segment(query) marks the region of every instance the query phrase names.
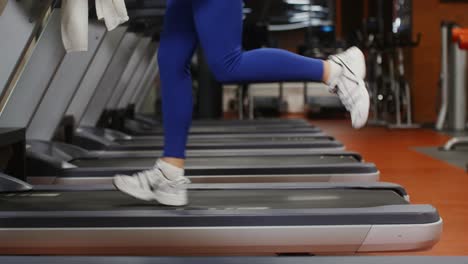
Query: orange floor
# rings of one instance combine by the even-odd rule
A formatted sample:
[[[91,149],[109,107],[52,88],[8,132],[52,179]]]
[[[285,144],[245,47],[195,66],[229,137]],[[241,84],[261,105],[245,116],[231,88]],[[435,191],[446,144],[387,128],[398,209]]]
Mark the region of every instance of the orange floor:
[[[367,161],[375,163],[381,171],[381,181],[397,183],[405,187],[409,194],[413,203],[428,203],[434,205],[439,211],[444,220],[444,229],[442,239],[435,248],[430,251],[418,253],[414,255],[468,255],[468,173],[461,169],[419,153],[410,148],[417,146],[435,146],[444,144],[449,138],[428,129],[406,130],[389,130],[385,128],[371,127],[358,131],[353,130],[347,121],[313,121],[312,123],[319,126],[326,133],[335,137],[344,143],[348,150],[358,151]],[[414,253],[402,253],[406,255]]]

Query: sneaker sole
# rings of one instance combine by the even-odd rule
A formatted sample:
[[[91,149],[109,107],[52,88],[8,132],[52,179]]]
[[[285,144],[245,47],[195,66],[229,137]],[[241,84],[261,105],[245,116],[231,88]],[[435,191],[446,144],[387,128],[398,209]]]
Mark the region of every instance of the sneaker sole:
[[[187,198],[178,198],[174,195],[169,194],[162,192],[156,191],[154,194],[155,199],[161,204],[163,204],[169,206],[184,206],[188,204]]]
[[[354,125],[353,123],[353,128],[358,129],[363,128],[367,123],[369,114],[370,106],[370,99],[364,101],[366,105],[365,106],[364,108],[368,110],[364,111],[357,111],[359,118],[359,120],[364,120],[366,121],[361,124],[360,122],[358,125]],[[360,88],[358,89],[362,90],[362,93],[365,93],[365,98],[369,98],[369,94],[364,82],[365,81],[360,81],[359,86]]]
[[[115,188],[125,194],[137,199],[150,202],[151,201],[156,201],[161,204],[169,206],[185,206],[188,202],[186,198],[181,199],[169,194],[162,192],[142,192],[141,189],[128,188],[128,186],[121,184],[119,180],[114,179],[113,184]]]

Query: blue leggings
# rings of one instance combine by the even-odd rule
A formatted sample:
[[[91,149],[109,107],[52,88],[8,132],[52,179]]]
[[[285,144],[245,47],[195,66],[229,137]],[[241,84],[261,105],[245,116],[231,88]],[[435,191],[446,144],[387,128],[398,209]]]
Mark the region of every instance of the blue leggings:
[[[322,81],[324,68],[323,61],[304,57],[280,49],[260,49],[244,52],[241,47],[243,23],[243,13],[242,0],[168,0],[163,32],[161,38],[158,56],[160,71],[163,119],[165,135],[164,157],[185,158],[185,151],[192,118],[193,103],[192,98],[192,83],[190,71],[191,59],[199,42],[200,43],[209,66],[218,81],[226,83],[243,82],[307,81]]]

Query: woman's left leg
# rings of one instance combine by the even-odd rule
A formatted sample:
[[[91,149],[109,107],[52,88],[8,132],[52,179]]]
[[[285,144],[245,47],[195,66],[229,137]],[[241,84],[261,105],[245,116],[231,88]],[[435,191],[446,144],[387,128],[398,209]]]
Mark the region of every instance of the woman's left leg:
[[[342,102],[350,112],[354,127],[359,128],[365,125],[368,116],[369,106],[369,96],[363,79],[365,74],[365,61],[362,53],[358,48],[353,48],[342,54],[333,56],[327,61],[305,57],[284,50],[263,48],[246,52],[242,50],[242,0],[191,0],[193,16],[198,37],[209,65],[218,81],[227,83],[244,82],[308,81],[328,83],[331,91],[338,93]]]
[[[304,57],[284,50],[265,48],[244,52],[242,48],[243,23],[242,18],[242,0],[192,0],[193,11],[193,15],[199,40],[201,44],[210,67],[218,80],[222,82],[235,82],[239,81],[252,82],[265,82],[281,80],[284,81],[314,81],[319,82],[323,80],[324,62],[321,60]]]

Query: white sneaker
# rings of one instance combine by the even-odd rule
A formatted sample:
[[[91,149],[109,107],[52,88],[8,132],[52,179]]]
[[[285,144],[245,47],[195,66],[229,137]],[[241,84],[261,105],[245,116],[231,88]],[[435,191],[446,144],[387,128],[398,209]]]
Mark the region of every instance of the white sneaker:
[[[115,175],[113,182],[115,187],[119,190],[135,198],[146,201],[156,201],[162,204],[172,206],[183,206],[188,203],[187,186],[190,182],[186,177],[182,177],[174,181],[171,181],[167,179],[159,168],[155,167],[156,168],[136,173],[130,176],[124,175]]]
[[[369,116],[370,100],[368,91],[366,87],[364,79],[366,74],[366,67],[364,55],[360,49],[356,47],[353,47],[340,54],[330,56],[329,60],[339,65],[342,69],[341,75],[330,82],[330,88],[331,92],[338,94],[343,104],[351,114],[352,126],[357,129],[361,128],[366,125]]]
[[[187,186],[190,182],[189,178],[183,177],[174,181],[170,181],[166,179],[165,181],[161,183],[154,193],[155,199],[160,203],[165,205],[176,206],[184,206],[188,204]]]

